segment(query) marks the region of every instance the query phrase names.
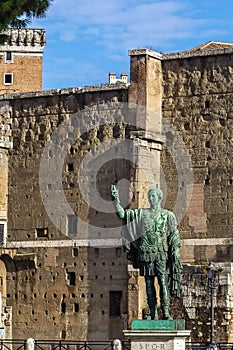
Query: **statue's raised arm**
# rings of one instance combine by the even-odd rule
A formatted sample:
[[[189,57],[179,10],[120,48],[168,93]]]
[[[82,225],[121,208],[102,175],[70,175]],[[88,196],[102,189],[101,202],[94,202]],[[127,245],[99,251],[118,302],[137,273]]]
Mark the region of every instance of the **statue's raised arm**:
[[[125,215],[125,212],[123,208],[120,203],[119,192],[119,191],[115,185],[113,184],[112,184],[110,189],[111,191],[111,196],[117,213],[120,218],[123,219]]]

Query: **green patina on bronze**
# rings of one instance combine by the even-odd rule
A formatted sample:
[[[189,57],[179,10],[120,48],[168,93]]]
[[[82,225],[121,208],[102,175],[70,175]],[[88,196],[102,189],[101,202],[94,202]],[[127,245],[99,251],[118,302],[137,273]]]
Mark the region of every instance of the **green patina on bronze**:
[[[171,296],[180,297],[180,287],[182,267],[180,260],[180,236],[177,227],[177,221],[174,213],[168,210],[161,208],[161,203],[163,195],[161,190],[157,188],[149,190],[148,197],[150,204],[150,208],[145,208],[130,210],[131,209],[124,210],[120,203],[119,193],[115,185],[111,185],[111,193],[118,216],[122,219],[122,241],[129,260],[131,260],[134,268],[139,268],[141,276],[145,277],[147,300],[150,311],[150,317],[153,321],[158,319],[157,306],[157,297],[154,282],[156,276],[160,289],[159,296],[163,315],[163,319],[171,319],[169,311],[170,298],[169,295],[169,288]]]
[[[132,323],[131,329],[134,330],[185,330],[185,320],[181,319],[179,320],[133,320]]]

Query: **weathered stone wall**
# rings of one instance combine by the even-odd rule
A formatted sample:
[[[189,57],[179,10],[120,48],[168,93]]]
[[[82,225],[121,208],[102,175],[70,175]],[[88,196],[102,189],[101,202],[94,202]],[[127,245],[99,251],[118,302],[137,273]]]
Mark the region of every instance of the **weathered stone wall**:
[[[64,159],[62,175],[62,184],[65,195],[65,199],[79,219],[85,223],[95,225],[95,238],[104,241],[109,238],[107,229],[121,224],[115,214],[106,214],[100,210],[91,208],[82,197],[78,183],[77,177],[81,161],[89,151],[102,144],[112,142],[118,138],[125,138],[128,132],[124,114],[127,101],[127,87],[116,86],[58,91],[34,94],[10,95],[8,101],[12,114],[13,147],[9,156],[9,189],[8,234],[7,248],[15,248],[17,253],[9,267],[2,256],[7,268],[7,286],[6,305],[12,307],[12,320],[13,338],[20,338],[93,339],[97,340],[121,337],[124,320],[127,310],[127,286],[126,259],[121,248],[114,243],[112,247],[107,241],[105,249],[93,243],[90,232],[81,232],[82,227],[78,225],[78,233],[70,238],[67,232],[56,227],[48,216],[42,201],[39,184],[39,172],[42,153],[54,130],[75,113],[88,109],[87,115],[77,114],[75,127],[76,137]],[[120,159],[111,159],[98,170],[96,183],[101,196],[111,204],[109,191],[111,183],[130,176],[130,163]],[[110,291],[119,291],[121,295],[119,315],[109,316]],[[84,171],[85,182],[90,184],[86,189],[91,193],[91,174]],[[68,226],[65,215],[61,219],[64,228]],[[38,233],[38,229],[45,230],[45,235],[41,237]],[[53,191],[53,183],[47,183],[48,189]],[[62,207],[63,203],[55,202],[55,206]],[[103,233],[97,234],[100,229],[105,229]],[[46,183],[46,178],[42,182],[42,188]],[[51,169],[55,177],[57,171]],[[67,134],[69,140],[69,128]],[[87,247],[92,244],[93,248]]]
[[[161,186],[165,194],[165,207],[175,212],[179,220],[179,229],[182,237],[181,248],[181,259],[183,263],[200,264],[205,264],[210,260],[217,262],[228,262],[232,260],[232,241],[231,224],[232,208],[230,200],[231,196],[232,173],[231,164],[231,112],[232,49],[203,52],[192,52],[161,56],[148,50],[141,49],[130,52],[131,57],[131,90],[136,81],[138,83],[129,98],[138,101],[134,91],[143,92],[139,96],[146,106],[156,106],[158,99],[146,90],[146,85],[151,83],[150,76],[156,78],[156,85],[159,81],[163,87],[162,103],[163,127],[165,142],[162,153],[160,173],[161,177]],[[192,268],[187,268],[184,275],[183,286],[184,297],[178,302],[172,299],[172,315],[177,318],[184,317],[187,322],[187,327],[192,329],[192,341],[207,341],[209,333],[209,307],[206,303],[208,296],[208,288],[201,292],[200,276],[193,276]],[[218,293],[219,303],[217,307],[218,329],[217,337],[219,341],[232,341],[231,330],[232,317],[231,306],[232,299],[231,276],[231,268],[226,272],[228,276],[223,284],[226,285]],[[140,318],[142,313],[141,307],[146,306],[146,299],[145,294],[141,293],[142,282],[136,271],[130,271],[129,290],[129,305],[134,306],[137,314]],[[152,60],[156,61],[161,60],[163,79],[154,63],[147,64]],[[139,71],[145,84],[140,87]],[[132,310],[129,310],[129,323],[134,316]],[[148,64],[154,73],[149,75]],[[155,121],[157,116],[154,112]]]
[[[210,290],[206,272],[199,266],[192,266],[184,265],[184,276],[182,284],[182,299],[177,304],[177,300],[173,300],[173,316],[177,312],[181,313],[183,318],[186,319],[186,327],[191,330],[191,339],[200,342],[205,342],[210,340],[210,320],[211,316],[210,295]],[[232,342],[232,324],[231,320],[232,308],[232,263],[220,263],[216,265],[218,271],[214,285],[214,296],[213,305],[214,303],[215,333],[216,341],[221,342]]]
[[[232,143],[231,139],[233,110],[232,105],[232,78],[233,72],[232,53],[224,54],[215,51],[208,55],[193,55],[176,57],[172,59],[168,55],[163,62],[163,83],[164,87],[163,104],[163,111],[164,123],[169,122],[183,140],[191,156],[194,183],[191,201],[186,215],[181,224],[181,234],[184,239],[183,257],[186,262],[204,262],[210,259],[217,261],[228,261],[232,259],[232,220],[233,216],[232,195]],[[163,153],[162,162],[168,188],[166,206],[173,208],[178,191],[183,191],[178,186],[177,169],[165,149]],[[167,143],[178,149],[178,140],[172,131],[166,131]],[[183,166],[181,162],[178,166],[181,170]]]

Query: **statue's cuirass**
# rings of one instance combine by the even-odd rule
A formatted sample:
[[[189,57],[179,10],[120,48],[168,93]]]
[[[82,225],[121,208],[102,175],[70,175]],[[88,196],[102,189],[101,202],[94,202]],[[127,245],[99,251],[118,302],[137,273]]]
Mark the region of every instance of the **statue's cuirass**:
[[[142,235],[140,241],[140,250],[139,248],[140,256],[140,260],[145,262],[149,262],[163,260],[167,259],[168,246],[167,242],[168,226],[168,211],[164,209],[156,212],[150,209],[144,209],[142,213],[141,228]]]

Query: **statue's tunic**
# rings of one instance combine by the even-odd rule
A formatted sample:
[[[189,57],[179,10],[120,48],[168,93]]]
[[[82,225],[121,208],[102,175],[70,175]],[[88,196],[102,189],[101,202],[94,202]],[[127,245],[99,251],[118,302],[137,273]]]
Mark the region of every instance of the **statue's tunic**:
[[[171,278],[171,286],[172,294],[178,296],[182,268],[179,259],[180,238],[175,215],[172,212],[162,208],[158,211],[148,208],[144,209],[125,210],[125,216],[123,220],[122,231],[123,241],[128,258],[132,261],[134,267],[140,269],[140,275],[145,276],[161,276],[169,273]]]

